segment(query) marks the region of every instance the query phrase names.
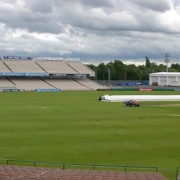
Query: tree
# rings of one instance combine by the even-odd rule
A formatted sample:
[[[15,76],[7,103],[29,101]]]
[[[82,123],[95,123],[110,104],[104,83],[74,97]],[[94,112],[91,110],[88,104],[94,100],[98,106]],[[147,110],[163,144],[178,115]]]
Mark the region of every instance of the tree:
[[[108,78],[108,74],[106,65],[104,63],[100,63],[98,67],[97,68],[97,79],[100,80],[107,80]]]
[[[157,72],[165,72],[166,70],[166,65],[162,64],[159,64],[159,71]]]
[[[178,71],[176,72],[180,72],[180,64],[179,64],[175,63],[177,64],[172,64],[171,67],[172,68],[176,70]]]
[[[153,63],[150,63],[150,73],[159,72],[160,70],[159,71],[159,67],[155,62],[151,62]]]
[[[149,58],[147,56],[145,57],[146,61],[145,66],[148,67],[150,67],[151,64]]]
[[[108,64],[100,63],[98,67],[94,65],[88,65],[92,70],[96,71],[98,81],[99,80],[108,80],[108,69],[110,69],[110,79],[113,80],[148,80],[149,78],[149,74],[155,72],[161,72],[166,71],[166,65],[163,64],[157,65],[157,63],[148,61],[150,60],[146,56],[146,64],[137,66],[135,64],[131,64],[129,65],[123,64],[123,62],[119,60],[115,60],[114,62],[109,62]],[[174,72],[180,72],[180,64],[172,64],[170,68],[169,67],[169,71]]]
[[[116,76],[116,80],[124,80],[126,76],[125,73],[125,66],[122,61],[118,60],[115,60],[114,65],[115,72]]]
[[[112,80],[116,80],[116,75],[115,71],[114,64],[115,63],[111,62],[106,65],[107,67],[107,68],[111,69],[110,70],[110,79]]]
[[[90,77],[90,79],[97,79],[97,73],[96,75],[97,70],[97,66],[96,66],[92,64],[88,64],[85,66],[87,66],[92,70],[95,72],[95,77]]]
[[[142,74],[142,80],[148,80],[149,78],[150,68],[148,68],[144,65],[139,65],[138,67]]]
[[[96,66],[92,64],[87,64],[88,67],[94,71],[98,70],[97,69],[97,66]]]
[[[127,73],[127,79],[130,80],[141,80],[142,78],[142,73],[138,67],[133,64],[129,65],[128,64]]]

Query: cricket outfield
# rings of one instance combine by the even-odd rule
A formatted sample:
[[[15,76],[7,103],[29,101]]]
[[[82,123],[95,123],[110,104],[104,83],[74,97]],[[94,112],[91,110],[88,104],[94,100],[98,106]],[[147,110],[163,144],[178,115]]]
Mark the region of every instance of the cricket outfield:
[[[124,107],[123,103],[118,102],[110,103],[99,102],[98,97],[104,94],[117,95],[128,95],[132,94],[137,95],[145,94],[150,95],[158,94],[165,95],[179,95],[180,92],[139,92],[135,91],[127,92],[122,91],[120,92],[82,91],[84,92],[76,91],[78,92],[42,93],[27,92],[19,93],[0,93],[1,98],[0,105],[0,140],[1,144],[0,153],[0,158],[8,159],[29,160],[55,162],[97,164],[126,165],[151,166],[156,166],[160,168],[163,174],[172,179],[174,179],[176,167],[180,166],[180,146],[179,142],[180,136],[179,130],[180,122],[180,101],[153,102],[141,102],[140,108]]]

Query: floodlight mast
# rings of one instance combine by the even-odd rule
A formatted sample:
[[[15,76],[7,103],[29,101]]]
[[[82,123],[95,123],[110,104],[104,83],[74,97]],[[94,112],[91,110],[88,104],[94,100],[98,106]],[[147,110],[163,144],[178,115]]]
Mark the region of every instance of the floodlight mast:
[[[108,84],[110,87],[110,72],[111,74],[110,68],[108,68]]]
[[[168,64],[170,61],[170,54],[169,53],[165,53],[165,57],[166,67],[166,72],[168,72]]]

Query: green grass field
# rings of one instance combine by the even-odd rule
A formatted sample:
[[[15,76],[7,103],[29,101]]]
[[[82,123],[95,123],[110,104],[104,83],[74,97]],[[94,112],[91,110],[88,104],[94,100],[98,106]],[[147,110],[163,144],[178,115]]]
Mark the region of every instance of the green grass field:
[[[175,179],[175,173],[176,167],[180,166],[180,110],[180,102],[140,102],[140,108],[124,107],[123,103],[117,102],[98,102],[99,95],[110,94],[169,94],[180,94],[180,92],[145,92],[131,91],[127,92],[119,91],[114,92],[98,91],[96,92],[75,92],[43,93],[28,92],[18,93],[0,93],[0,158],[9,159],[26,160],[30,160],[46,162],[56,162],[75,163],[96,164],[124,165],[147,166],[157,166],[161,171],[165,175],[170,179]]]

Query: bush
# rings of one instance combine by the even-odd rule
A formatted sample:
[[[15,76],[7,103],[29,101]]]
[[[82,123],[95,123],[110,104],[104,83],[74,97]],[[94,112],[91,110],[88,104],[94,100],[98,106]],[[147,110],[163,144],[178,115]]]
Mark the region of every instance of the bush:
[[[158,82],[154,82],[153,81],[152,86],[158,86]]]

